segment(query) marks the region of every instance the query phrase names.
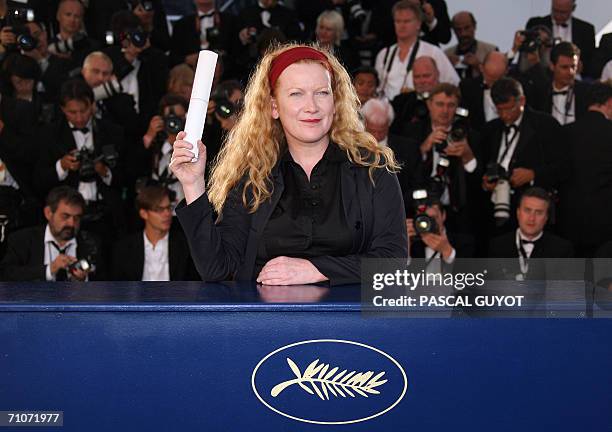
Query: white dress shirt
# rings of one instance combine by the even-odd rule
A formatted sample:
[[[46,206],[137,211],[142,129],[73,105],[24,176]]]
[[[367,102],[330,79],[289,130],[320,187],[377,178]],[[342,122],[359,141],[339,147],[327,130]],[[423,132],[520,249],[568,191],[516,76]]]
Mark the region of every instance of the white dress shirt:
[[[502,132],[502,136],[497,158],[497,161],[507,172],[511,161],[517,145],[520,139],[520,125],[522,121],[523,115],[522,112],[520,116],[513,124],[516,128],[512,134],[512,131],[510,135],[507,139],[510,144],[510,149],[506,153],[502,160],[501,158],[506,150],[506,139],[505,132]]]
[[[139,59],[136,59],[132,62],[133,70],[124,77],[121,81],[121,85],[125,93],[127,93],[133,96],[135,104],[134,105],[136,112],[139,112],[139,94],[138,73],[140,68],[141,62]]]
[[[494,119],[498,118],[497,110],[491,96],[491,90],[488,88],[484,89],[483,96],[483,101],[484,113],[485,121],[488,122]]]
[[[399,49],[396,50],[397,43],[389,47],[384,48],[377,54],[375,66],[379,76],[381,84],[379,91],[383,91],[386,97],[391,100],[400,93],[403,87],[414,88],[412,69],[407,75],[406,70],[414,45],[410,49],[404,60],[400,60],[399,55]],[[448,58],[440,48],[432,44],[421,40],[419,43],[419,48],[415,58],[426,56],[433,58],[440,72],[439,81],[458,85],[460,81],[459,76]],[[384,62],[387,51],[390,53],[387,56],[386,62]],[[388,75],[387,70],[390,64],[391,66]],[[395,51],[395,56],[390,55]]]
[[[205,13],[198,10],[198,16],[200,20],[200,49],[209,49],[209,42],[207,39],[207,30],[215,27],[214,16],[215,10],[214,8],[209,11]]]
[[[567,21],[565,26],[557,24],[553,19],[553,38],[559,39],[565,42],[572,42],[572,18],[570,17]]]
[[[13,188],[18,190],[19,186],[16,181],[12,176],[8,169],[0,157],[0,186],[4,186],[13,187]]]
[[[47,281],[55,281],[57,276],[51,273],[51,263],[57,258],[60,253],[52,243],[59,244],[54,237],[51,232],[49,225],[47,224],[44,237],[44,254],[45,276]],[[71,238],[61,249],[65,249],[65,255],[76,257],[77,255],[77,243],[76,238]]]
[[[552,109],[552,116],[562,125],[573,123],[575,120],[575,94],[573,89],[568,86],[561,89],[556,89],[553,84]],[[568,92],[565,94],[554,94],[554,92]],[[571,97],[569,104],[567,99]]]
[[[89,130],[85,133],[79,130],[73,130],[72,133],[78,151],[85,149],[91,152],[94,150],[93,133],[93,122],[90,118],[90,120],[85,127]],[[90,182],[79,182],[78,190],[86,201],[97,201],[97,185],[95,181]],[[56,170],[59,182],[65,180],[68,176],[69,172],[63,169],[61,165],[61,158],[56,163]],[[112,173],[110,169],[107,170],[107,175],[101,178],[106,185],[110,185],[112,181]],[[71,129],[75,127],[72,123],[68,122]]]
[[[144,252],[145,251],[142,281],[170,281],[169,270],[169,234],[167,233],[163,238],[159,240],[155,246],[151,243],[147,237],[145,232],[143,230]]]

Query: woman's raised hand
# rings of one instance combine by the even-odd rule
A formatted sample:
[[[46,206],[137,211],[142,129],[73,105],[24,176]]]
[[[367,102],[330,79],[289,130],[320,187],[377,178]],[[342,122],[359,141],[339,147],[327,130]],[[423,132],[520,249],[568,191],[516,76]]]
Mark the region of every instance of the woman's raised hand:
[[[183,131],[178,134],[173,146],[173,151],[170,164],[170,168],[183,187],[187,204],[189,204],[201,196],[205,191],[205,182],[204,177],[206,162],[206,148],[202,142],[198,139],[199,158],[193,162],[192,144],[183,140],[187,134]]]

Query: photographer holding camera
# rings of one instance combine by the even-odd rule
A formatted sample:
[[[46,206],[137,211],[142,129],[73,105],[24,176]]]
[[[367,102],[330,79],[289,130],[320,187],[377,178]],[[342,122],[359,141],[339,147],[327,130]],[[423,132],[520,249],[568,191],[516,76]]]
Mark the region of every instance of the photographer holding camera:
[[[87,55],[99,47],[98,42],[87,36],[83,23],[84,7],[80,0],[60,0],[57,11],[56,18],[59,25],[59,30],[49,45],[49,51],[54,54],[69,60],[73,68],[79,67]]]
[[[413,191],[414,208],[407,214],[411,217],[406,218],[406,224],[410,247],[410,257],[426,259],[427,264],[425,269],[429,272],[442,272],[442,266],[449,266],[453,264],[456,258],[467,258],[473,256],[473,243],[469,235],[448,232],[446,225],[446,211],[441,202],[424,189]]]
[[[123,151],[124,134],[122,128],[104,120],[94,119],[95,106],[93,92],[82,79],[74,79],[64,83],[60,92],[60,107],[64,115],[61,120],[42,129],[40,141],[40,155],[34,180],[40,194],[44,196],[51,188],[60,185],[68,185],[78,190],[87,203],[84,222],[88,229],[97,233],[105,240],[112,238],[123,229],[121,224],[123,216],[118,189],[122,186],[119,153]]]
[[[231,72],[233,68],[233,57],[239,49],[240,45],[237,35],[239,30],[237,17],[227,12],[221,12],[215,6],[215,0],[193,0],[196,10],[195,14],[186,15],[174,24],[173,29],[170,56],[170,65],[176,65],[182,63],[186,63],[195,68],[199,51],[203,49],[213,50],[223,55],[226,68]]]
[[[176,135],[184,129],[186,112],[188,108],[188,101],[176,94],[165,94],[160,101],[159,114],[151,118],[148,129],[142,140],[144,147],[150,155],[150,165],[149,178],[171,191],[171,202],[173,211],[176,206],[184,197],[183,188],[170,169],[169,164]]]
[[[14,233],[9,237],[6,253],[0,265],[0,272],[3,280],[16,281],[71,281],[104,280],[106,267],[103,250],[98,240],[92,235],[79,229],[85,208],[85,201],[77,191],[67,186],[61,186],[51,190],[46,199],[44,215],[47,220],[46,226],[30,227]]]
[[[427,103],[429,118],[407,126],[405,135],[418,140],[421,158],[417,166],[415,176],[417,183],[427,187],[435,197],[439,199],[446,208],[450,227],[457,232],[472,232],[471,225],[468,213],[468,201],[472,201],[478,182],[478,162],[473,149],[478,149],[478,137],[470,131],[467,122],[467,111],[459,107],[460,93],[457,87],[443,82],[433,89]]]
[[[539,186],[549,190],[555,190],[568,173],[567,146],[562,134],[560,124],[549,114],[536,111],[527,106],[522,86],[519,82],[511,78],[501,78],[493,86],[490,92],[500,118],[487,122],[482,132],[483,160],[488,162],[482,181],[482,188],[491,194],[488,208],[489,222],[495,220],[497,228],[494,232],[506,232],[516,227],[516,210],[520,193],[530,186]]]

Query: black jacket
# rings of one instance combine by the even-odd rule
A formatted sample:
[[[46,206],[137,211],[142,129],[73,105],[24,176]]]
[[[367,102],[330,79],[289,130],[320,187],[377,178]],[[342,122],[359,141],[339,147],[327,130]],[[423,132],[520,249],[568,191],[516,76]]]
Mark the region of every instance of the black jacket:
[[[551,77],[547,74],[545,79],[532,78],[528,74],[522,81],[526,81],[525,92],[527,96],[527,101],[530,106],[536,110],[544,112],[553,115],[553,90]],[[587,101],[590,85],[582,81],[576,80],[573,87],[574,94],[575,120],[579,119],[588,111],[588,103]]]
[[[9,237],[5,255],[2,261],[2,274],[4,280],[19,281],[46,281],[45,274],[44,258],[45,254],[44,243],[45,226],[38,226],[21,230],[14,233]],[[97,238],[86,232],[82,231],[77,235],[77,259],[87,258],[95,265],[97,270],[89,275],[89,280],[106,280],[106,265],[100,243]]]
[[[559,206],[559,228],[561,233],[576,244],[590,245],[594,248],[608,240],[612,240],[612,173],[612,121],[608,120],[599,112],[589,111],[578,121],[566,127],[564,131],[569,136],[569,158],[571,162],[572,177],[562,184]]]
[[[584,65],[586,75],[592,76],[591,71],[592,58],[595,50],[595,29],[593,25],[587,22],[574,17],[572,17],[572,42],[577,45],[581,52],[581,59]],[[551,15],[548,15],[543,17],[534,17],[529,19],[525,28],[529,29],[530,28],[537,25],[543,25],[552,30],[553,26]]]
[[[545,231],[541,238],[536,241],[530,259],[543,258],[571,258],[574,256],[572,244],[568,241],[549,232]],[[513,231],[492,239],[490,244],[489,255],[492,258],[519,258],[519,253],[516,246],[516,232]]]
[[[111,267],[112,279],[119,281],[141,281],[143,272],[145,256],[144,246],[143,231],[132,234],[116,243],[113,249]],[[171,281],[199,280],[198,276],[189,253],[188,245],[183,233],[179,229],[170,231],[168,244],[169,250],[169,275]]]
[[[352,254],[345,256],[322,256],[308,259],[334,285],[361,282],[361,258],[393,258],[406,257],[408,253],[404,209],[397,177],[383,169],[376,170],[374,176],[374,187],[369,177],[369,169],[356,166],[347,161],[341,165],[342,202],[348,226],[355,227]],[[232,189],[225,204],[221,220],[215,226],[212,216],[212,208],[205,194],[187,207],[183,201],[177,209],[177,215],[187,237],[197,270],[205,281],[217,281],[232,277],[236,280],[254,280],[257,275],[253,274],[259,242],[268,220],[284,190],[283,177],[277,164],[271,172],[273,188],[272,198],[261,204],[256,213],[250,214],[242,204],[242,184]]]
[[[56,162],[69,152],[77,148],[68,122],[64,119],[41,130],[41,149],[34,180],[35,185],[40,195],[45,197],[50,189],[61,184],[65,184],[77,188],[79,181],[79,173],[71,171],[66,179],[60,182],[57,176],[56,167]],[[95,155],[100,155],[104,146],[113,145],[116,151],[120,154],[124,151],[123,144],[124,138],[123,131],[120,127],[102,120],[94,120],[93,133],[94,149]],[[118,187],[122,182],[119,169],[113,169],[112,182],[111,186]]]
[[[485,85],[482,77],[476,78],[466,78],[461,81],[460,86],[462,100],[461,101],[461,106],[469,110],[469,117],[470,127],[480,131],[486,122],[484,106],[484,97]]]

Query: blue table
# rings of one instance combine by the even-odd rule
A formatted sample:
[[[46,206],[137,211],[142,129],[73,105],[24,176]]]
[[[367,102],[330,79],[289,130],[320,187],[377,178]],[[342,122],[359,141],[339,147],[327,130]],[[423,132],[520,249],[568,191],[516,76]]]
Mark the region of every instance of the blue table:
[[[147,283],[25,284],[0,284],[0,411],[63,410],[65,431],[189,430],[214,431],[268,430],[279,431],[343,430],[354,431],[493,430],[497,431],[538,430],[612,430],[612,319],[472,319],[364,318],[360,312],[359,287],[309,288],[258,288],[251,284]],[[332,385],[335,377],[343,370],[359,372],[364,380],[351,386]],[[369,371],[374,375],[384,370],[386,382],[370,388],[363,374]],[[353,396],[338,394],[338,388],[352,390]],[[309,364],[317,373],[306,376]],[[21,426],[13,430],[41,430]],[[367,393],[368,398],[357,393],[354,387]]]

